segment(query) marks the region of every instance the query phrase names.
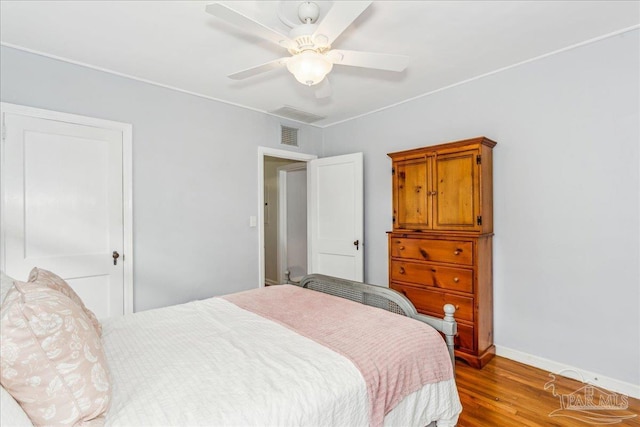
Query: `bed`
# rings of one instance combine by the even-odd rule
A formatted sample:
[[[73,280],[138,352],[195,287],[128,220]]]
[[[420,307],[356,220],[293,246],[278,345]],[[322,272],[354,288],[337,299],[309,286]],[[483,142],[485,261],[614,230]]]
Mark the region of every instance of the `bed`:
[[[101,341],[109,371],[111,395],[106,413],[83,423],[88,425],[123,426],[253,425],[340,426],[394,425],[409,426],[455,426],[461,409],[453,374],[453,340],[456,330],[452,307],[448,305],[443,319],[420,315],[405,297],[390,289],[319,275],[308,275],[297,285],[274,286],[103,320]],[[2,393],[2,425],[30,425],[29,420],[3,388]]]

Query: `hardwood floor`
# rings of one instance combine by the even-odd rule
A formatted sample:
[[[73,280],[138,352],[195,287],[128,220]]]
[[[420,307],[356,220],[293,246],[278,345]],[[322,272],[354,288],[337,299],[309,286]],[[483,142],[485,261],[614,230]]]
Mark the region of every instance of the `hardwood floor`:
[[[456,379],[463,408],[458,424],[459,427],[544,426],[587,426],[609,424],[616,426],[640,426],[640,400],[628,397],[628,410],[591,411],[592,421],[587,422],[585,412],[567,409],[560,412],[569,416],[549,416],[552,412],[561,409],[559,396],[554,397],[552,388],[545,390],[545,384],[553,381],[548,372],[497,356],[481,370],[474,369],[459,360],[456,365]],[[558,395],[568,395],[582,388],[585,384],[563,377],[557,376],[553,384]],[[596,389],[593,400],[597,406],[600,401],[600,395]],[[617,417],[636,416],[622,420],[618,423],[612,423]],[[581,421],[568,417],[582,417]],[[624,403],[624,399],[620,397],[618,401]]]

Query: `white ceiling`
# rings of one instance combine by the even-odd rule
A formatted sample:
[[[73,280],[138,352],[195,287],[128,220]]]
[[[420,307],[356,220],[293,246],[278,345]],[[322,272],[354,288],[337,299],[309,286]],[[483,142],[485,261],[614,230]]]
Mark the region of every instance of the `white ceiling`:
[[[325,117],[314,125],[325,126],[364,114],[506,67],[599,37],[638,26],[640,22],[640,1],[375,1],[332,45],[336,48],[408,55],[414,58],[406,71],[397,73],[336,65],[329,76],[334,91],[330,98],[317,100],[313,89],[302,85],[284,68],[242,81],[229,80],[225,75],[287,55],[286,49],[243,32],[203,11],[211,1],[13,1],[1,0],[0,5],[0,41],[7,46],[17,47],[265,112],[287,106]],[[296,2],[254,1],[232,1],[227,4],[285,33],[289,30],[277,17],[278,7],[289,15]],[[333,2],[319,2],[322,11],[327,11]]]

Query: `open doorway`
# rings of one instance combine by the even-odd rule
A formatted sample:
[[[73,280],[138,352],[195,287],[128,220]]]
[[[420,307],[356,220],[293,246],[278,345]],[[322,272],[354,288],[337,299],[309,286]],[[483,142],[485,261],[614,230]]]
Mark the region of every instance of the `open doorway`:
[[[284,270],[281,269],[279,259],[283,259],[283,250],[278,248],[278,240],[283,238],[279,230],[284,230],[283,226],[279,224],[279,216],[280,192],[278,186],[278,168],[304,168],[305,176],[305,188],[306,186],[306,162],[317,158],[317,156],[263,147],[259,147],[258,158],[258,179],[259,190],[258,195],[259,203],[258,218],[259,254],[260,265],[259,270],[259,287],[285,282]],[[297,265],[290,277],[299,276],[298,270],[301,266]],[[287,223],[294,221],[293,217],[289,216]],[[306,216],[306,188],[305,191],[305,209],[304,213]],[[305,240],[304,255],[306,259],[306,238]],[[287,248],[284,252],[291,253]],[[299,166],[290,166],[297,163]],[[294,186],[299,186],[299,181]],[[306,217],[304,223],[306,228]],[[294,226],[296,230],[300,227]]]
[[[354,153],[318,159],[315,155],[303,154],[262,147],[258,148],[258,222],[257,220],[259,247],[259,287],[265,286],[265,200],[277,200],[265,193],[265,161],[267,157],[305,162],[307,167],[307,269],[307,273],[318,273],[363,282],[364,261],[363,160],[362,153]],[[273,218],[267,217],[267,221],[271,222]]]
[[[278,168],[278,198],[277,277],[278,283],[299,282],[308,271],[307,252],[307,162],[295,162]],[[270,280],[268,274],[266,280]]]
[[[296,263],[295,270],[305,270],[295,273],[298,275],[306,275],[306,163],[277,157],[264,156],[264,212],[265,286],[285,283],[289,265],[286,260],[289,251],[287,247],[290,239],[297,249],[304,251],[304,258],[298,256],[294,258]],[[302,225],[304,234],[299,234]],[[289,195],[293,199],[288,201]]]

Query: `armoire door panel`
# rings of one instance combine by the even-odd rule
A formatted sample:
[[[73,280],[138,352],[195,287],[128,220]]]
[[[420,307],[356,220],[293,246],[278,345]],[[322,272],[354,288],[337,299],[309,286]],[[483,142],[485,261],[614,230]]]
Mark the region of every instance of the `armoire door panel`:
[[[430,170],[424,157],[416,159],[407,160],[397,164],[395,169],[394,178],[396,191],[394,193],[394,214],[396,226],[403,229],[419,230],[431,228],[431,210],[428,183],[428,177]]]
[[[477,160],[478,150],[470,150],[457,153],[440,155],[435,159],[434,176],[434,217],[433,228],[443,230],[468,230],[472,231],[480,228],[478,223],[479,209],[479,178]]]

